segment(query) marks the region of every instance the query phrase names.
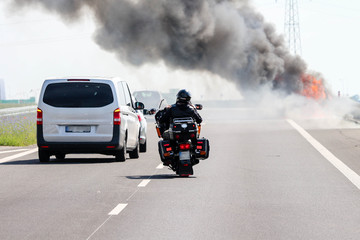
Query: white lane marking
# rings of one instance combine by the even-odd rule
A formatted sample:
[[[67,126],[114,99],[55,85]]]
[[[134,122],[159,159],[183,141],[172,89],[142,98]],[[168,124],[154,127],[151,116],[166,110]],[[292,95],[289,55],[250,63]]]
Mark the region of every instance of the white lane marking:
[[[334,166],[347,178],[359,189],[360,189],[360,176],[351,169],[335,156],[321,144],[316,140],[307,132],[292,120],[287,118],[287,122],[292,126],[322,155]]]
[[[160,164],[155,168],[158,169],[163,169],[164,167],[164,165],[162,163]]]
[[[118,215],[121,211],[125,209],[125,207],[129,204],[121,204],[121,203],[117,205],[108,215]]]
[[[24,151],[28,149],[16,149],[14,150],[10,150],[0,151],[0,154],[7,153],[16,152],[20,151]]]
[[[151,181],[149,178],[148,180],[144,180],[137,186],[140,187],[144,187]]]
[[[2,163],[13,160],[14,159],[19,158],[26,155],[36,152],[39,149],[35,148],[34,149],[28,150],[28,151],[17,154],[7,157],[6,157],[2,159],[0,159],[0,163]]]

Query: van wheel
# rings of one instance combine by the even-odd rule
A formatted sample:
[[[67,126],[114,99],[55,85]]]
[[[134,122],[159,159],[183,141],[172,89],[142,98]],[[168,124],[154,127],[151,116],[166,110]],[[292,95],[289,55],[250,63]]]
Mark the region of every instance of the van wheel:
[[[115,160],[121,162],[125,162],[126,158],[126,152],[127,154],[126,145],[126,138],[124,141],[123,148],[119,151],[116,152],[115,156]]]
[[[59,153],[61,154],[57,154],[55,155],[56,159],[60,160],[64,160],[65,158],[65,154],[63,153]]]
[[[147,143],[145,140],[144,144],[140,144],[140,152],[146,152],[147,148]]]
[[[48,151],[44,150],[39,148],[38,151],[38,155],[40,163],[41,162],[49,162],[50,158],[50,155]]]
[[[129,155],[131,159],[134,159],[139,158],[139,142],[136,147],[133,151],[129,152]]]

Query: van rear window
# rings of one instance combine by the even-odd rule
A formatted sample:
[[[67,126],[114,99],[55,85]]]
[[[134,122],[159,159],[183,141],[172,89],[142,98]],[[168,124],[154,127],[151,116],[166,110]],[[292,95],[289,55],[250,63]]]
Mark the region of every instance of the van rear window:
[[[50,84],[46,87],[43,99],[43,102],[51,106],[57,107],[72,108],[79,108],[102,107],[110,104],[114,101],[113,94],[111,88],[108,84],[98,83],[73,82],[71,83],[56,83]]]

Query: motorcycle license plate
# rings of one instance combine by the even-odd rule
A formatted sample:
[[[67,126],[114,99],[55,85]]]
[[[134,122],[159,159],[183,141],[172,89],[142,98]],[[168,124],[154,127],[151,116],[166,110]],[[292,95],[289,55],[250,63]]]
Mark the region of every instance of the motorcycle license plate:
[[[182,160],[189,160],[190,158],[190,151],[180,151],[179,154],[179,159]]]

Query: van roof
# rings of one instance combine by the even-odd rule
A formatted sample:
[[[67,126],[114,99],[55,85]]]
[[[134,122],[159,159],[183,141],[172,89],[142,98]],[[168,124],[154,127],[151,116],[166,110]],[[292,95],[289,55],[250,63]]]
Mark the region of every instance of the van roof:
[[[78,81],[85,80],[109,80],[115,82],[120,82],[124,81],[117,77],[108,77],[90,76],[67,76],[65,77],[54,77],[46,78],[46,81],[59,81],[63,80],[64,81],[71,80],[75,81],[80,80]]]

